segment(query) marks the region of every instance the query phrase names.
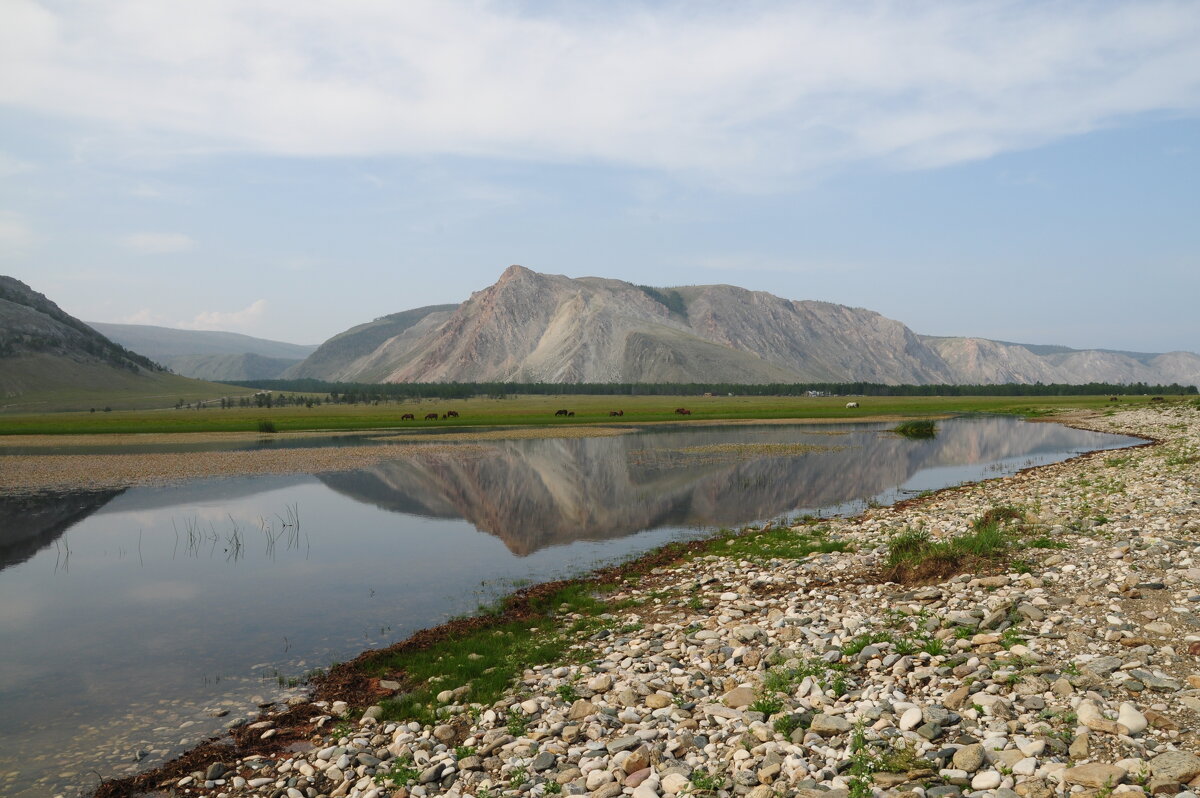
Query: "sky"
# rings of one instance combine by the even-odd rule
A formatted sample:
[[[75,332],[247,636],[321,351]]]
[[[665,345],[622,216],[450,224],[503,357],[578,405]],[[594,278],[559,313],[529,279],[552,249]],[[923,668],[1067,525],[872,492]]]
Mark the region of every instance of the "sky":
[[[653,286],[725,283],[784,296],[870,308],[925,334],[1140,351],[1200,350],[1200,4],[1193,2],[855,2],[458,2],[410,0],[209,0],[199,3],[0,0],[0,272],[23,280],[80,319],[231,331],[313,345],[353,325],[413,307],[459,301],[493,283],[510,263],[553,274],[610,277]]]

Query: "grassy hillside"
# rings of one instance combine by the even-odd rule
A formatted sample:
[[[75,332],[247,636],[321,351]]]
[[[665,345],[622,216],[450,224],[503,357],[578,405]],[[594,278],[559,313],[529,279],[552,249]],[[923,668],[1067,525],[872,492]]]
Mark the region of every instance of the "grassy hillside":
[[[300,345],[249,336],[231,332],[176,329],[159,326],[89,322],[90,326],[118,344],[162,363],[167,359],[176,356],[253,354],[267,358],[301,361],[317,349],[317,345]]]
[[[55,413],[65,411],[111,408],[115,411],[172,408],[181,398],[187,403],[226,396],[241,396],[254,392],[248,389],[199,381],[164,372],[137,372],[113,368],[104,363],[75,361],[58,355],[39,353],[5,359],[0,370],[0,413]]]
[[[162,358],[159,362],[175,373],[196,379],[220,381],[229,381],[279,378],[288,368],[302,362],[296,359],[265,357],[251,353],[239,354],[189,355],[181,355]]]

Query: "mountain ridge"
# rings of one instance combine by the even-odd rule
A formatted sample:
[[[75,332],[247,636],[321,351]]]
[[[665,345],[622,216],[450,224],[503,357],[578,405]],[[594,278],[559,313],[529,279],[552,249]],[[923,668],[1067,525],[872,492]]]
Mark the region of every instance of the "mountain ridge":
[[[305,361],[284,374],[350,382],[702,382],[757,383],[786,382],[873,382],[886,384],[1121,383],[1200,385],[1200,355],[1191,352],[1143,353],[1003,342],[980,338],[919,335],[900,322],[870,310],[814,300],[792,300],[731,285],[651,287],[608,278],[541,274],[517,265],[507,268],[495,283],[475,292],[460,305],[430,306],[387,316],[330,338],[320,362]],[[332,342],[355,343],[347,356],[339,356]]]
[[[301,345],[259,338],[233,332],[184,329],[147,325],[87,322],[92,328],[126,348],[148,357],[179,375],[196,379],[217,380],[271,379],[281,377],[286,370],[300,363],[316,351],[318,345]]]

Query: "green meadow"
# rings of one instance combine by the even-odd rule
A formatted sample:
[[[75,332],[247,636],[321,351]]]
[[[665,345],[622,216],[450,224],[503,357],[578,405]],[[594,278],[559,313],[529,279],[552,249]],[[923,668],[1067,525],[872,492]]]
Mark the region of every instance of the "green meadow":
[[[1101,411],[1150,404],[1150,396],[1124,396],[1115,404],[1106,396],[985,397],[839,397],[562,395],[395,401],[366,404],[324,403],[310,407],[291,405],[270,408],[205,406],[201,409],[142,409],[0,414],[0,435],[228,432],[257,432],[263,422],[269,422],[278,433],[338,430],[409,429],[418,430],[505,426],[569,426],[582,424],[759,420],[843,420],[920,418],[969,413],[998,413],[1037,417],[1079,410]],[[243,389],[232,389],[228,396],[245,395]],[[675,414],[677,407],[691,410],[690,415]],[[559,409],[571,411],[572,416],[555,416]],[[442,418],[449,410],[459,413],[457,418]],[[859,408],[846,408],[847,401],[858,401]],[[430,413],[438,413],[438,420],[423,420]],[[401,420],[403,414],[413,414],[416,420]],[[1186,400],[1168,397],[1166,404]],[[617,418],[609,414],[615,410],[624,413]]]

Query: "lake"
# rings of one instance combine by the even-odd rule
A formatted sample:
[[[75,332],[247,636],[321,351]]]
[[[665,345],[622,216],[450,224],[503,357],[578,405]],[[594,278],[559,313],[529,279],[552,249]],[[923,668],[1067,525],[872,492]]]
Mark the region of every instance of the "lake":
[[[903,440],[881,424],[658,426],[615,437],[483,441],[457,450],[451,445],[357,471],[304,475],[213,478],[160,487],[0,498],[0,795],[30,797],[96,784],[96,772],[110,777],[161,762],[283,695],[306,673],[471,611],[524,583],[575,575],[678,539],[710,534],[717,528],[803,514],[848,513],[915,494],[1065,459],[1083,452],[1134,445],[1141,440],[1001,417],[946,419],[934,440]]]

